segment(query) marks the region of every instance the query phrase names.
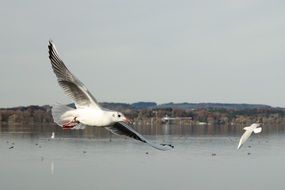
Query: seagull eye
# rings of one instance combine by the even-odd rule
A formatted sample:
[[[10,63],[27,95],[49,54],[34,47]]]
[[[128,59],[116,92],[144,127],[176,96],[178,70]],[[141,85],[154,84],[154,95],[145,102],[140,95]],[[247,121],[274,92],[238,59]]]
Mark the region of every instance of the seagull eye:
[[[119,119],[121,116],[119,113],[118,115]]]

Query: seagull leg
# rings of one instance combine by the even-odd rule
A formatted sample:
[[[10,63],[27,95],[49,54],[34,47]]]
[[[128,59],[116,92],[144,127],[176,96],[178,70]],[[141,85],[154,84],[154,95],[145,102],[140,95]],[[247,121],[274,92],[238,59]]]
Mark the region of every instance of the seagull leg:
[[[78,118],[76,117],[74,117],[74,119],[67,123],[63,124],[62,128],[63,126],[63,129],[70,129],[77,125],[78,123],[79,125],[79,121],[75,120]]]

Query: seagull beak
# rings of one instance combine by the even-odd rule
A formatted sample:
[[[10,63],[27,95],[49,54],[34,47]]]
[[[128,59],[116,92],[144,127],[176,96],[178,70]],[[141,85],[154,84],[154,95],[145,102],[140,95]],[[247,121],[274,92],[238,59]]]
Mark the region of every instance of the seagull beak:
[[[130,124],[132,122],[127,118],[125,116],[124,121],[124,122]]]

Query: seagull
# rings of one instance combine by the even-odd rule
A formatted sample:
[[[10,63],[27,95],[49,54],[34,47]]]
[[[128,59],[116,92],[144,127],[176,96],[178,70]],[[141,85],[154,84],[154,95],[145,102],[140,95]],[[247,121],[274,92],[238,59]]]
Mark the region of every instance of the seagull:
[[[245,131],[243,135],[241,136],[237,149],[238,149],[245,143],[247,139],[251,136],[252,132],[256,133],[260,133],[262,130],[261,126],[260,128],[259,126],[261,125],[257,123],[253,123],[253,124],[247,127],[242,128],[245,130]]]
[[[50,40],[48,46],[49,54],[49,58],[54,72],[57,78],[58,83],[62,88],[67,96],[68,96],[74,101],[75,105],[75,109],[69,106],[57,104],[52,107],[52,115],[55,123],[60,126],[64,129],[83,129],[87,126],[96,127],[102,127],[117,135],[122,135],[127,136],[139,141],[146,143],[155,148],[159,150],[169,150],[175,147],[170,144],[155,144],[149,141],[131,127],[127,118],[120,112],[115,111],[106,109],[101,106],[95,98],[89,91],[83,83],[72,74],[61,59],[53,41]]]
[[[55,138],[55,132],[52,132],[52,134],[50,138],[53,139]]]

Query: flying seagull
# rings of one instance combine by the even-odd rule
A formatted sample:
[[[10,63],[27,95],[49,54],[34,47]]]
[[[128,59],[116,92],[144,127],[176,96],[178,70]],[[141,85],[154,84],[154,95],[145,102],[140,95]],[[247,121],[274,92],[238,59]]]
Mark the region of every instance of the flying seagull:
[[[237,149],[238,149],[245,143],[247,139],[251,136],[252,132],[256,133],[260,133],[262,130],[261,126],[260,128],[259,126],[261,125],[257,123],[253,123],[253,124],[247,127],[242,128],[245,130],[245,131],[243,135],[241,136]]]
[[[64,129],[83,129],[87,126],[98,127],[103,127],[108,130],[115,134],[120,135],[124,135],[148,144],[153,147],[160,150],[169,150],[173,148],[173,146],[169,144],[154,144],[150,142],[140,134],[131,127],[126,117],[120,112],[115,111],[106,109],[102,107],[88,90],[83,83],[72,74],[65,65],[61,59],[57,50],[53,42],[49,40],[48,50],[49,48],[49,58],[51,62],[52,68],[57,78],[58,83],[63,89],[66,95],[70,97],[74,101],[76,109],[65,105],[56,105],[52,107],[52,115],[55,122]]]

